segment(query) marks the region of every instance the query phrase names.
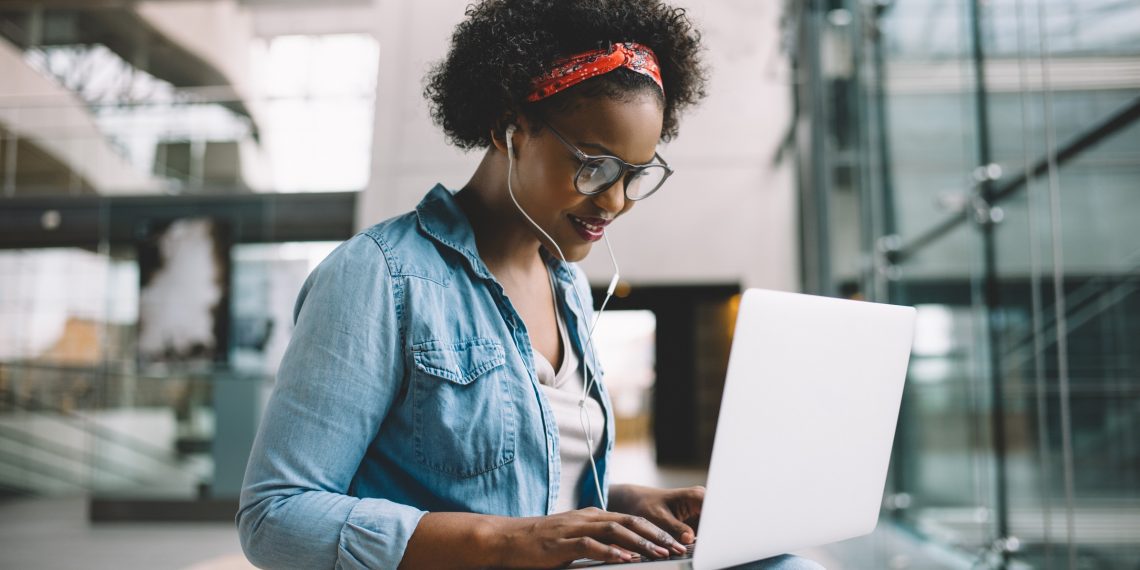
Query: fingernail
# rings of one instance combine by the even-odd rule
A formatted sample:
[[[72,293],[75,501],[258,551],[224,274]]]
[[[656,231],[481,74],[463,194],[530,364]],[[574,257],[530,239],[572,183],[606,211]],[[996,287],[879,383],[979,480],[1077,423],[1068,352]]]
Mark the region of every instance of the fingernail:
[[[670,554],[669,553],[665,548],[658,546],[657,545],[654,549],[656,554],[661,557],[666,557]]]
[[[621,560],[628,562],[632,560],[632,554],[628,552],[622,552],[619,556],[623,559]]]

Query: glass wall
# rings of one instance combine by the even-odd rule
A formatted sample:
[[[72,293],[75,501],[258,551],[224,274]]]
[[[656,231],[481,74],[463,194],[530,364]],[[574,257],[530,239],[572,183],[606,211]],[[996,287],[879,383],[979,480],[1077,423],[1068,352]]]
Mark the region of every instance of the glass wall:
[[[1140,205],[1140,30],[1140,3],[1105,0],[992,0],[863,2],[834,0],[789,4],[789,33],[798,70],[799,144],[807,288],[820,293],[850,295],[919,307],[918,326],[886,502],[889,517],[931,544],[945,546],[978,567],[1133,569],[1140,565],[1140,350],[1135,340],[1140,314],[1140,229],[1135,222]]]
[[[239,3],[193,2],[56,7],[52,2],[0,7],[0,305],[0,494],[91,494],[97,501],[182,500],[188,502],[235,501],[258,416],[291,330],[293,302],[306,275],[335,245],[353,233],[356,194],[369,177],[378,46],[372,36],[359,34],[258,37]],[[217,511],[232,520],[232,508]]]

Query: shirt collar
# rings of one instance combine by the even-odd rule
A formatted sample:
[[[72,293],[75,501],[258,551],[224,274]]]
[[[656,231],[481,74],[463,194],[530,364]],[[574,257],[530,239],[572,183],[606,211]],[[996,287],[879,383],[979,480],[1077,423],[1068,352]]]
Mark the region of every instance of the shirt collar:
[[[440,244],[456,252],[466,259],[474,272],[482,278],[494,280],[493,276],[479,256],[473,231],[466,215],[459,206],[452,192],[440,184],[436,184],[416,207],[416,211],[418,222],[423,231]],[[569,265],[548,252],[545,248],[540,248],[543,259],[559,281],[565,283],[574,283],[574,274]]]
[[[545,246],[540,248],[540,254],[547,266],[553,273],[556,279],[565,283],[573,283],[575,276],[571,268],[570,264],[557,258],[554,254],[550,253]]]
[[[493,279],[492,275],[478,255],[474,235],[469,221],[455,199],[454,195],[441,184],[436,184],[416,207],[417,220],[422,230],[440,244],[456,252],[466,259],[475,273],[485,279]]]

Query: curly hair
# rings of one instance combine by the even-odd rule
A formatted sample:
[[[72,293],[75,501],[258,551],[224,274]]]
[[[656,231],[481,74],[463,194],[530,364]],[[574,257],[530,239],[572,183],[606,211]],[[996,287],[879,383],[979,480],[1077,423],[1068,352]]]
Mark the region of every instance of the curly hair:
[[[705,97],[706,70],[700,60],[701,38],[683,9],[671,7],[657,0],[485,0],[467,7],[465,20],[454,30],[448,55],[433,67],[426,77],[424,95],[430,102],[432,119],[443,129],[449,141],[462,149],[486,148],[492,144],[490,131],[499,127],[501,119],[520,113],[526,115],[569,107],[580,97],[606,96],[621,100],[652,90],[661,101],[661,93],[651,79],[623,68],[591,79],[537,103],[525,102],[534,78],[547,71],[557,59],[620,42],[638,42],[651,48],[658,58],[664,89],[662,141],[669,141],[678,134],[678,113]]]

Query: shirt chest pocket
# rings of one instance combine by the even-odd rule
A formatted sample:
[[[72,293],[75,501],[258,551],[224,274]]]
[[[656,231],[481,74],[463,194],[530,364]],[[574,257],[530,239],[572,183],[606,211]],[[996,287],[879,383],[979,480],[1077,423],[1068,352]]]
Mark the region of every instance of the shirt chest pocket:
[[[459,477],[472,477],[502,466],[514,460],[517,421],[510,376],[505,366],[505,354],[501,343],[488,339],[477,338],[459,342],[426,341],[413,345],[412,400],[414,419],[415,454],[418,461],[433,470]]]

